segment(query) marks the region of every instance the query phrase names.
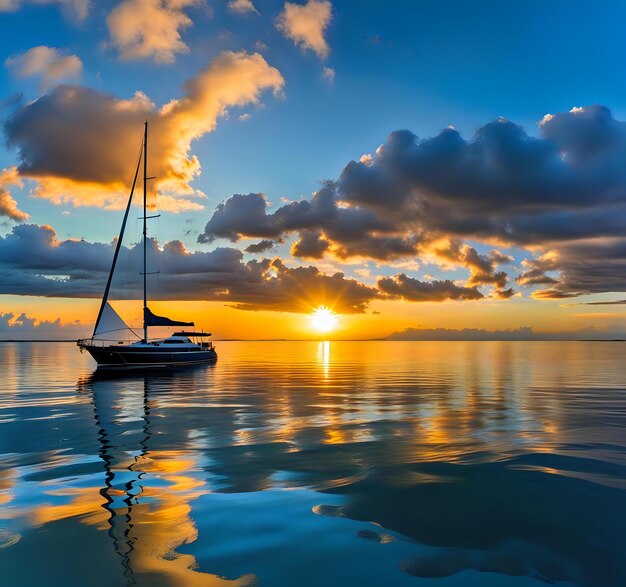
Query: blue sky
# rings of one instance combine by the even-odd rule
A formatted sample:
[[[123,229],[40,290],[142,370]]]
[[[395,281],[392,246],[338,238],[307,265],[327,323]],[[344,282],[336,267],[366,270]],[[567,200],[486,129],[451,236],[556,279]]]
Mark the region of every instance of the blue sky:
[[[626,78],[626,51],[623,40],[626,6],[620,2],[526,2],[520,3],[447,1],[441,2],[397,1],[392,4],[366,1],[333,3],[334,18],[327,34],[332,54],[323,62],[311,52],[304,54],[279,34],[271,23],[283,3],[256,1],[260,15],[237,16],[226,11],[225,0],[190,9],[195,24],[182,33],[191,52],[177,57],[175,64],[156,64],[149,61],[118,61],[115,50],[107,46],[106,15],[115,2],[98,3],[83,24],[66,17],[56,6],[27,6],[15,13],[3,14],[3,59],[38,45],[65,48],[81,57],[85,67],[80,83],[126,98],[141,89],[159,105],[180,94],[182,84],[223,49],[252,49],[259,39],[267,45],[266,57],[286,76],[285,100],[266,100],[262,109],[249,108],[254,117],[244,123],[236,120],[222,121],[215,131],[193,144],[202,162],[203,174],[196,183],[216,203],[235,193],[264,192],[271,198],[309,196],[321,179],[337,177],[346,162],[376,149],[391,131],[406,128],[425,138],[451,123],[468,138],[480,126],[499,116],[508,117],[535,135],[537,122],[547,113],[595,103],[608,105],[618,119],[625,111],[622,79]],[[38,97],[35,80],[15,79],[5,67],[0,72],[1,95],[6,99],[22,91],[28,99]],[[47,219],[59,210],[30,199],[27,209],[35,215],[40,207]],[[323,66],[333,67],[337,73],[332,87],[319,77]],[[16,162],[16,152],[3,148],[0,161],[6,165]],[[54,227],[70,236],[78,236],[60,217]],[[11,107],[5,105],[3,115],[10,114]]]
[[[253,0],[257,13],[236,14],[227,8],[227,0],[189,3],[181,10],[193,24],[178,31],[189,52],[177,52],[170,63],[158,63],[154,58],[122,59],[106,22],[120,2],[93,2],[84,20],[60,6],[65,0],[50,0],[42,5],[24,0],[14,12],[1,13],[3,40],[0,96],[5,101],[0,114],[5,120],[55,88],[41,88],[41,77],[20,75],[7,62],[42,44],[81,59],[83,65],[81,75],[67,82],[130,100],[137,90],[145,94],[159,107],[185,95],[184,84],[226,51],[260,52],[267,64],[279,72],[285,82],[277,96],[265,89],[257,102],[229,108],[229,116],[219,118],[215,129],[192,141],[191,153],[199,158],[203,172],[190,184],[208,196],[199,202],[205,210],[184,211],[160,223],[160,242],[180,238],[190,250],[208,251],[218,245],[244,248],[251,240],[232,244],[217,231],[204,245],[195,241],[217,206],[235,194],[263,193],[273,205],[267,214],[281,206],[281,200],[309,199],[325,179],[337,180],[348,162],[375,152],[391,132],[407,128],[420,139],[432,137],[451,125],[469,142],[480,127],[503,116],[534,137],[542,137],[539,121],[548,113],[568,113],[572,108],[600,104],[610,109],[614,122],[626,118],[623,85],[626,74],[626,50],[622,39],[626,22],[626,5],[621,2],[471,2],[457,1],[427,2],[398,0],[393,3],[335,0],[329,5],[333,17],[322,33],[330,51],[327,57],[302,48],[276,26],[276,19],[286,7],[284,2]],[[96,205],[80,206],[32,196],[38,178],[23,172],[23,187],[13,186],[10,192],[31,223],[52,226],[60,239],[82,237],[91,242],[109,242],[116,233],[121,214]],[[399,267],[415,278],[427,276],[463,280],[468,265],[444,266],[423,251],[413,257],[388,259],[338,257],[317,259],[318,268],[341,268],[353,278],[366,269],[380,276],[396,276]],[[510,280],[522,272],[521,262],[557,250],[568,255],[551,242],[526,244],[519,239],[501,248],[516,264]],[[483,238],[464,230],[453,235],[485,256],[501,238],[496,234]],[[295,234],[286,230],[284,244],[275,243],[275,251],[292,266],[303,263],[288,253]],[[20,164],[17,147],[0,147],[0,167]],[[579,293],[612,293],[621,289],[590,288]],[[0,234],[8,234],[16,225],[11,220],[0,225]],[[234,232],[249,240],[263,232],[238,230]],[[323,76],[324,67],[334,70],[334,80]],[[410,261],[420,264],[419,272],[411,272]],[[413,229],[404,227],[404,235],[409,239]]]

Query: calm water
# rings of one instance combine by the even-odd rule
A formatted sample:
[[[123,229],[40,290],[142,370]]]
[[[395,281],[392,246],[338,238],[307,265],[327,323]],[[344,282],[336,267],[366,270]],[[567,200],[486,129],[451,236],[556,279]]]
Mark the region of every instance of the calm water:
[[[70,344],[0,344],[0,578],[6,586],[324,586],[525,586],[553,584],[599,587],[626,586],[626,343],[491,342],[239,343],[220,343],[218,364],[180,372],[105,378],[94,376],[92,360]]]

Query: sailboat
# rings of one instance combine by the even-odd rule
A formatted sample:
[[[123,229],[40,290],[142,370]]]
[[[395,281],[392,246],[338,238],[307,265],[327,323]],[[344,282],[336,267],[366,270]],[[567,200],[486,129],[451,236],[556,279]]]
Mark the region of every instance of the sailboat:
[[[147,253],[147,220],[156,217],[147,215],[147,182],[150,178],[147,173],[148,137],[148,121],[144,126],[142,149],[138,162],[107,282],[91,338],[78,340],[77,344],[83,352],[88,351],[98,364],[98,368],[145,368],[208,363],[217,361],[217,354],[212,342],[206,340],[211,334],[188,329],[183,329],[166,338],[149,340],[148,327],[169,326],[194,327],[194,322],[183,322],[156,315],[148,307],[147,269],[146,265]],[[108,301],[110,290],[139,173],[142,162],[143,169],[143,336],[137,335],[116,312]],[[115,338],[121,330],[130,332],[138,339],[134,341],[119,340]]]

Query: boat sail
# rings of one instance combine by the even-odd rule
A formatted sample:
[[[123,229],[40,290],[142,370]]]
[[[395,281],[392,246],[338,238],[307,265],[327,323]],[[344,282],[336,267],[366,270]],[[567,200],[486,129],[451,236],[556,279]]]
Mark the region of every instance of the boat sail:
[[[183,322],[154,314],[148,306],[147,257],[147,220],[158,216],[147,214],[147,181],[154,178],[148,177],[148,121],[144,125],[142,149],[134,176],[130,193],[114,254],[111,267],[91,338],[78,340],[77,344],[82,351],[88,351],[96,361],[99,368],[155,367],[213,362],[218,358],[213,344],[205,340],[210,334],[193,330],[176,332],[168,338],[149,340],[148,335],[148,328],[158,326],[181,326],[194,327],[194,322]],[[143,261],[142,265],[143,289],[143,336],[139,336],[133,329],[128,326],[110,304],[108,300],[114,273],[121,248],[140,168],[143,163]],[[119,331],[130,331],[138,340],[132,343],[120,342],[109,338]]]

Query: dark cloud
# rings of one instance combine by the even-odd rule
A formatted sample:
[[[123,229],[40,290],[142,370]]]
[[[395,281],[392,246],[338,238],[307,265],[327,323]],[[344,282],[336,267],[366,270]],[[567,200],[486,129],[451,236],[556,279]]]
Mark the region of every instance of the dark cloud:
[[[340,258],[363,257],[385,260],[416,254],[419,242],[418,236],[403,233],[393,222],[372,211],[356,207],[343,207],[336,194],[336,185],[332,182],[325,182],[324,186],[312,196],[311,201],[303,200],[283,205],[271,214],[267,213],[268,204],[263,194],[234,195],[225,202],[219,205],[197,240],[203,243],[211,242],[217,238],[224,238],[236,242],[243,237],[277,238],[281,235],[298,232],[300,239],[291,252],[297,256],[317,258],[332,247],[334,255]]]
[[[289,267],[280,258],[243,261],[243,253],[237,248],[218,247],[209,252],[189,252],[181,241],[169,241],[160,248],[155,240],[149,240],[148,271],[159,271],[149,285],[151,299],[221,301],[238,309],[253,310],[270,310],[307,313],[317,306],[325,305],[340,313],[362,313],[374,299],[403,299],[412,301],[478,300],[484,297],[476,286],[463,286],[449,280],[428,282],[419,281],[404,274],[380,279],[376,287],[366,285],[339,272],[329,275],[312,266]],[[96,298],[101,296],[110,267],[114,244],[91,243],[83,240],[59,240],[52,227],[22,224],[0,239],[0,294],[30,295],[51,297]],[[113,284],[113,298],[118,299],[137,298],[141,292],[139,272],[142,258],[142,247],[138,244],[122,248]],[[508,293],[503,289],[499,295],[504,296]]]
[[[341,313],[359,313],[365,311],[370,301],[379,297],[379,291],[339,273],[327,276],[314,267],[288,267],[279,259],[266,259],[243,262],[243,252],[234,248],[217,248],[209,252],[188,252],[181,241],[170,241],[161,248],[151,239],[148,257],[151,261],[148,271],[159,270],[159,274],[152,278],[152,299],[222,301],[239,309],[308,312],[318,305],[326,305]],[[113,244],[103,244],[72,240],[59,240],[51,227],[24,224],[15,227],[6,237],[0,237],[0,294],[32,295],[54,297],[96,298],[102,295],[113,254]],[[139,293],[142,246],[134,245],[129,248],[122,247],[114,282],[113,295],[118,298],[136,297]]]
[[[54,336],[57,337],[74,338],[86,333],[85,332],[89,329],[84,325],[78,322],[67,324],[62,324],[60,318],[53,321],[39,321],[22,313],[18,315],[10,312],[3,313],[0,309],[0,338],[15,340],[30,338],[36,339]]]
[[[527,259],[522,262],[525,271],[516,278],[517,283],[523,286],[542,285],[553,285],[558,283],[558,280],[548,275],[547,272],[554,271],[558,271],[559,267],[555,256],[545,256],[537,259]]]
[[[541,125],[544,138],[529,137],[522,128],[506,120],[495,121],[482,127],[471,141],[464,140],[456,131],[448,129],[432,139],[420,140],[408,131],[395,131],[373,157],[348,164],[341,175],[339,190],[343,199],[356,205],[393,215],[401,223],[417,224],[436,232],[481,240],[494,239],[519,244],[531,244],[579,238],[593,234],[604,234],[607,219],[615,233],[626,227],[623,215],[611,219],[610,208],[626,203],[626,171],[621,163],[626,155],[626,131],[623,123],[613,120],[608,110],[601,107],[590,108],[545,118]],[[584,139],[593,141],[595,148],[584,149]],[[576,133],[566,133],[570,125],[578,129]],[[600,132],[608,126],[611,132]]]
[[[327,251],[330,245],[329,241],[323,237],[322,232],[318,230],[302,230],[299,234],[299,239],[294,242],[291,248],[291,254],[297,257],[303,258],[318,259],[322,258]]]
[[[437,202],[456,203],[465,211],[482,211],[490,214],[501,210],[509,215],[513,209],[521,213],[558,208],[570,209],[596,204],[598,200],[614,201],[624,197],[626,173],[621,167],[614,167],[626,149],[626,129],[623,123],[615,121],[607,109],[599,106],[593,106],[545,118],[541,124],[542,138],[532,138],[519,126],[502,118],[481,127],[471,141],[464,140],[456,130],[446,129],[434,138],[421,140],[407,130],[393,133],[372,159],[348,165],[342,174],[340,187],[347,200],[379,205],[385,200],[380,193],[381,187],[403,206],[417,196]],[[587,145],[587,141],[593,141],[594,147]]]
[[[218,205],[204,231],[198,238],[199,243],[209,243],[218,238],[224,238],[236,243],[244,235],[248,237],[277,237],[283,232],[272,227],[266,216],[266,201],[263,194],[251,193],[249,194],[235,194],[225,202]]]
[[[554,299],[556,300],[561,299],[565,299],[577,297],[584,294],[586,292],[566,292],[561,290],[557,288],[545,290],[538,290],[532,293],[532,297],[539,299],[547,299],[545,300]]]
[[[19,108],[5,123],[4,130],[8,144],[18,150],[20,160],[19,171],[21,175],[36,179],[39,186],[36,193],[57,203],[67,200],[78,205],[123,206],[139,152],[139,145],[143,123],[147,118],[151,121],[150,172],[156,176],[156,185],[163,195],[162,205],[174,210],[202,208],[199,204],[184,197],[198,195],[189,184],[200,172],[200,161],[191,154],[191,142],[214,130],[220,116],[224,116],[229,108],[259,103],[262,92],[266,90],[281,91],[284,81],[279,71],[268,64],[260,54],[226,51],[217,56],[210,64],[185,83],[183,95],[159,108],[144,94],[137,92],[132,98],[124,99],[81,86],[60,85],[42,97]]]
[[[622,305],[626,304],[626,300],[618,300],[614,301],[604,301],[592,302],[588,302],[583,305]]]
[[[283,243],[282,239],[278,238],[276,241],[270,240],[263,240],[257,243],[254,243],[245,248],[244,251],[252,254],[256,254],[265,252],[272,249],[278,244]]]
[[[425,282],[409,277],[406,274],[402,273],[392,278],[380,278],[377,283],[380,290],[392,298],[398,298],[415,302],[437,302],[449,300],[476,300],[481,299],[485,296],[475,287],[470,287],[460,286],[449,280]]]
[[[553,298],[557,299],[575,297],[579,295],[626,291],[626,238],[602,238],[598,239],[587,239],[560,244],[551,254],[529,262],[536,263],[539,268],[555,272],[553,283],[546,280],[546,284],[551,286],[547,289],[535,291],[532,296],[542,299]]]
[[[482,126],[469,141],[450,128],[431,138],[421,139],[406,129],[392,133],[375,154],[347,164],[336,183],[329,182],[308,201],[293,202],[268,213],[265,199],[257,194],[230,198],[209,220],[200,238],[204,243],[220,236],[234,241],[247,236],[266,238],[292,235],[298,237],[292,248],[293,255],[314,258],[330,255],[342,259],[360,257],[383,261],[432,257],[469,269],[468,286],[484,285],[494,287],[494,297],[507,298],[515,293],[508,285],[508,275],[499,266],[512,260],[499,250],[484,255],[465,241],[528,248],[537,251],[541,264],[529,259],[517,281],[522,287],[553,286],[537,293],[537,297],[626,290],[621,264],[612,255],[612,249],[626,247],[626,123],[614,119],[609,110],[601,106],[590,106],[544,117],[540,124],[540,138],[529,136],[520,126],[501,118]],[[456,250],[447,256],[435,252],[443,241]]]
[[[220,238],[236,242],[243,238],[261,239],[245,251],[261,254],[281,239],[292,238],[291,253],[300,258],[372,259],[379,262],[426,261],[467,271],[466,282],[421,282],[403,274],[382,282],[386,287],[406,291],[407,297],[436,296],[447,288],[451,295],[440,299],[476,299],[484,295],[505,298],[515,295],[506,267],[513,259],[501,249],[514,246],[530,250],[536,258],[526,259],[516,280],[520,287],[535,289],[535,298],[566,298],[602,292],[626,291],[626,155],[626,124],[613,118],[609,110],[597,105],[547,116],[540,122],[540,138],[529,136],[521,127],[502,118],[486,124],[469,140],[450,128],[431,138],[421,139],[407,130],[395,131],[375,153],[347,164],[336,182],[328,181],[310,198],[272,207],[261,193],[235,194],[218,206],[197,239],[204,244]],[[251,84],[234,102],[256,101],[262,88],[279,88],[283,79],[259,57],[231,53],[186,84],[186,95],[158,111],[143,95],[126,101],[85,89],[66,86],[20,109],[5,125],[8,139],[19,148],[22,158],[21,173],[46,180],[71,177],[84,184],[106,182],[113,169],[122,174],[122,163],[114,152],[98,170],[86,170],[86,159],[97,160],[96,151],[89,152],[88,137],[58,146],[60,129],[70,124],[73,137],[96,113],[111,112],[111,116],[96,117],[109,144],[123,143],[126,135],[115,138],[119,122],[145,116],[146,108],[157,115],[156,129],[169,131],[197,120],[207,99],[211,103],[212,122],[188,133],[184,142],[155,144],[157,162],[168,161],[169,153],[181,167],[167,166],[166,176],[180,187],[197,173],[197,160],[188,157],[190,140],[211,128],[227,103],[214,97],[208,80],[224,80],[228,71]],[[170,255],[210,262],[199,253],[174,252],[164,248],[159,257],[166,264]],[[239,259],[235,262],[245,281],[255,271]],[[124,170],[128,174],[128,154],[124,154]],[[477,243],[495,248],[485,253]],[[115,124],[105,124],[115,112]],[[231,86],[225,80],[220,92]],[[203,288],[204,281],[191,272]]]
[[[491,296],[497,299],[508,299],[512,297],[516,294],[516,291],[512,288],[509,288],[505,289],[495,289]]]
[[[272,214],[267,213],[268,202],[263,194],[251,193],[246,195],[236,194],[217,207],[199,238],[199,242],[211,242],[216,238],[225,238],[235,242],[244,236],[275,238],[286,232],[311,228],[332,223],[339,213],[335,198],[334,184],[329,182],[312,197],[311,201],[304,200],[288,203]]]

